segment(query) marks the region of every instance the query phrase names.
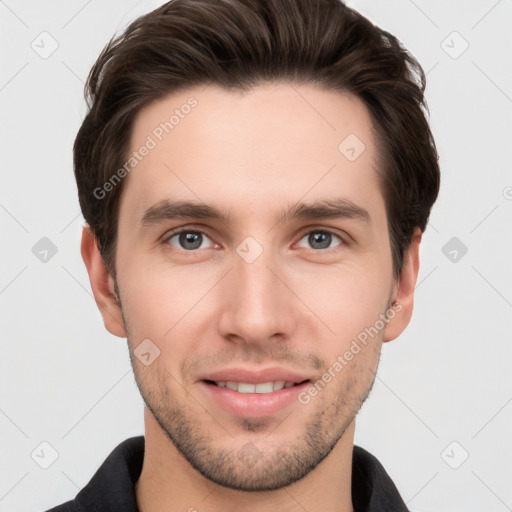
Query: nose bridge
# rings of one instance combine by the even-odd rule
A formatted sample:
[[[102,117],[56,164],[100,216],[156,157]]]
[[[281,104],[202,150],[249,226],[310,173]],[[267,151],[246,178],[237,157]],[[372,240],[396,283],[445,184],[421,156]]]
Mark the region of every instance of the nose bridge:
[[[289,337],[293,328],[293,322],[291,294],[277,277],[279,264],[272,249],[265,249],[258,243],[249,237],[238,246],[233,262],[234,267],[225,286],[221,328],[223,336],[236,336],[248,342],[264,342],[273,336],[279,335],[283,337]]]

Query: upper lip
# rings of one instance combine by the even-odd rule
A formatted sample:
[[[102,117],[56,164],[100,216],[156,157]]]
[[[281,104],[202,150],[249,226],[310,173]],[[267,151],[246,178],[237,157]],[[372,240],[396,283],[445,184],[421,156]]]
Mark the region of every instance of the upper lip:
[[[241,368],[233,368],[229,369],[225,369],[210,373],[204,376],[199,380],[240,382],[252,384],[281,381],[299,383],[309,379],[307,376],[284,368],[268,368],[260,370],[253,370]]]

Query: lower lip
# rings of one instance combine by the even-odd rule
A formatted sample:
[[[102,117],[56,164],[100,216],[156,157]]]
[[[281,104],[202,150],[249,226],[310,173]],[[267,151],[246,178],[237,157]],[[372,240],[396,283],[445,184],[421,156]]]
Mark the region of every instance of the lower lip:
[[[225,387],[220,387],[201,380],[200,384],[207,394],[213,398],[223,409],[237,416],[249,418],[261,418],[273,415],[286,407],[295,401],[298,401],[298,395],[309,385],[309,381],[270,393],[241,393]]]

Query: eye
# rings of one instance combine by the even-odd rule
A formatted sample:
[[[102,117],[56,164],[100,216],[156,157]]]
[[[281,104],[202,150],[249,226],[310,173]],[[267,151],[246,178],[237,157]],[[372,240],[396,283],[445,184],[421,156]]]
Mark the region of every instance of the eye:
[[[305,239],[307,244],[312,248],[316,250],[323,250],[332,248],[341,245],[342,241],[340,237],[328,231],[316,230],[305,234],[298,243],[299,247],[308,247],[300,243]],[[337,240],[338,242],[333,246],[330,245]]]
[[[178,249],[189,251],[193,251],[197,249],[202,249],[212,247],[214,245],[207,235],[199,231],[185,230],[173,233],[166,237],[165,242]],[[207,241],[211,241],[209,246]]]

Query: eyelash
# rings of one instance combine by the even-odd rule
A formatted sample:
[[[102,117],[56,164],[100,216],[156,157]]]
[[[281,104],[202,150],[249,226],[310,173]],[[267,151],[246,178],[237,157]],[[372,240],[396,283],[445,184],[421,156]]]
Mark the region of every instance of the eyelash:
[[[330,230],[321,228],[316,228],[304,232],[301,234],[297,243],[301,241],[305,237],[313,233],[320,233],[332,235],[340,240],[339,244],[333,247],[324,249],[314,249],[310,248],[310,250],[316,253],[330,253],[337,250],[341,246],[348,245],[346,239],[340,235]],[[163,238],[162,243],[172,248],[171,250],[177,251],[183,253],[193,254],[198,252],[200,249],[189,250],[176,248],[170,245],[170,240],[176,236],[185,233],[194,233],[203,235],[211,240],[211,237],[205,232],[199,229],[187,228],[189,229],[180,229],[166,234]],[[216,246],[217,245],[212,241]]]

